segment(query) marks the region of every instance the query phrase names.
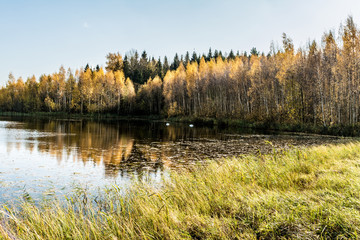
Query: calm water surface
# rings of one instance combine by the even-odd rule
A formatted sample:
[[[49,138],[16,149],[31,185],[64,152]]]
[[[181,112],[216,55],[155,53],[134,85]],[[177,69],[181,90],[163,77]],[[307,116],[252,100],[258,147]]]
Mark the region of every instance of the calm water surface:
[[[103,121],[34,119],[28,118],[10,118],[0,117],[0,201],[15,201],[28,194],[35,199],[56,195],[60,196],[73,190],[75,186],[81,186],[94,191],[101,186],[115,184],[124,188],[129,186],[133,180],[147,178],[160,182],[163,176],[167,177],[169,168],[181,168],[195,164],[225,157],[260,152],[265,153],[271,151],[273,147],[282,148],[338,142],[343,140],[339,138],[310,135],[298,135],[266,133],[251,133],[238,130],[201,127],[190,127],[186,124],[180,124],[170,123],[169,127],[163,122],[135,121]]]

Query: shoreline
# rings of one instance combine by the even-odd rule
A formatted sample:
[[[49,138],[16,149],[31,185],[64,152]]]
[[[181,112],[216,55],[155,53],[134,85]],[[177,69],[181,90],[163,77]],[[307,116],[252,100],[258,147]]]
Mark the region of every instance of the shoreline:
[[[69,119],[85,120],[108,121],[117,121],[121,120],[126,121],[148,121],[165,122],[188,123],[194,124],[196,126],[227,128],[239,128],[256,130],[280,132],[299,133],[326,135],[350,137],[356,137],[360,136],[360,123],[352,125],[342,125],[322,126],[310,124],[292,123],[280,123],[265,121],[254,122],[237,119],[223,119],[211,118],[189,117],[185,116],[179,117],[168,117],[161,115],[128,115],[106,114],[83,114],[56,112],[21,113],[9,112],[0,112],[0,117],[28,117],[39,118],[62,119],[71,120]]]
[[[360,200],[360,170],[359,166],[360,152],[360,141],[350,143],[289,150],[285,152],[274,151],[271,155],[251,155],[214,162],[206,166],[196,166],[189,171],[172,172],[169,180],[165,180],[161,188],[154,188],[144,182],[138,182],[124,196],[119,186],[114,186],[110,189],[104,189],[103,195],[92,198],[80,190],[78,195],[65,197],[67,201],[64,205],[58,200],[44,202],[37,207],[30,200],[14,206],[0,206],[0,235],[5,239],[62,239],[69,235],[74,239],[133,239],[138,237],[164,239],[273,239],[278,238],[303,239],[324,238],[328,239],[345,238],[357,238],[360,233],[360,211],[358,207]]]

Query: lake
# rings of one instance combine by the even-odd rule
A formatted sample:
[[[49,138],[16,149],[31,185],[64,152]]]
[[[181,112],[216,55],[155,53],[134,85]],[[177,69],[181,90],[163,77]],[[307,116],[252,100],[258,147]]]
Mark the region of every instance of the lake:
[[[187,124],[171,123],[167,126],[166,122],[156,121],[135,120],[129,121],[101,121],[16,117],[0,117],[0,202],[15,201],[29,196],[36,200],[49,196],[61,196],[70,192],[79,187],[87,189],[91,192],[95,192],[98,188],[115,184],[125,189],[135,180],[151,179],[154,184],[160,184],[162,179],[169,175],[169,169],[179,169],[198,164],[204,164],[215,159],[219,159],[246,154],[268,153],[274,149],[281,149],[296,146],[305,146],[340,142],[345,140],[339,137],[299,134],[289,134],[270,132],[258,132],[247,129],[237,129],[195,126],[191,127]]]

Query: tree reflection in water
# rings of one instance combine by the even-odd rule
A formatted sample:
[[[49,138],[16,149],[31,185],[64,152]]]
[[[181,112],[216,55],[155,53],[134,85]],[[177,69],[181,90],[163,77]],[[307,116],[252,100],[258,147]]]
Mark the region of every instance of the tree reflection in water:
[[[203,161],[208,158],[220,158],[228,156],[235,156],[248,153],[269,152],[275,147],[279,148],[294,145],[311,145],[337,141],[339,138],[299,135],[292,136],[288,135],[242,134],[233,134],[234,130],[201,127],[189,128],[187,124],[172,124],[166,127],[165,123],[144,121],[111,121],[103,122],[97,121],[75,120],[27,119],[20,124],[9,124],[7,128],[23,129],[29,132],[38,132],[25,137],[25,141],[7,142],[7,151],[14,149],[18,151],[23,144],[30,154],[36,151],[42,153],[48,153],[56,158],[59,163],[66,161],[75,161],[104,167],[106,177],[113,178],[135,172],[140,177],[146,172],[161,172],[166,168],[175,168],[182,167]],[[267,144],[267,141],[272,141],[273,145]]]

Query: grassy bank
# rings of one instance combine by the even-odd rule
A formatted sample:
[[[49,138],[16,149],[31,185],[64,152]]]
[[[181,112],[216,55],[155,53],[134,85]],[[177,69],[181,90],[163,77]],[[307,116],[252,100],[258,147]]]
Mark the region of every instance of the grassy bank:
[[[355,142],[343,145],[321,146],[303,150],[296,149],[286,152],[275,152],[270,155],[246,156],[236,159],[229,159],[219,162],[214,162],[205,167],[197,166],[192,171],[174,172],[161,189],[157,190],[140,183],[123,195],[119,193],[119,189],[115,187],[95,199],[91,199],[84,194],[69,199],[66,204],[59,202],[45,202],[38,206],[28,202],[13,207],[3,206],[0,215],[0,234],[3,239],[182,239],[316,239],[332,239],[359,238],[360,234],[360,143]]]

